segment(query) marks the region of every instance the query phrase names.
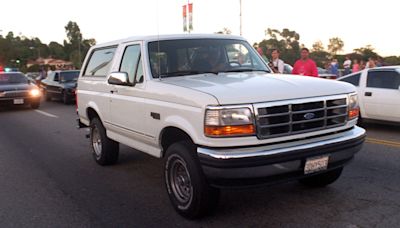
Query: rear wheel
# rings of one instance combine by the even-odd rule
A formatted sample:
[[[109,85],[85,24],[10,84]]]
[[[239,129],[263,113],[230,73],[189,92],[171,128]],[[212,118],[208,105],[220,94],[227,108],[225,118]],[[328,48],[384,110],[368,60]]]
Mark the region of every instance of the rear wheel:
[[[299,182],[309,187],[313,187],[317,188],[320,187],[324,187],[335,182],[340,176],[342,172],[343,168],[343,167],[335,169],[334,170],[308,177],[304,178],[299,180]]]
[[[106,131],[101,121],[97,118],[93,118],[90,123],[90,139],[92,151],[93,156],[96,162],[101,165],[109,165],[114,164],[117,162],[119,154],[119,143],[113,140],[108,138],[106,134]]]
[[[214,188],[209,185],[203,173],[199,162],[195,152],[195,147],[191,142],[183,141],[171,145],[166,152],[165,169],[165,181],[168,194],[171,202],[175,210],[184,217],[191,219],[198,218],[214,211],[218,203],[219,195],[219,189]]]

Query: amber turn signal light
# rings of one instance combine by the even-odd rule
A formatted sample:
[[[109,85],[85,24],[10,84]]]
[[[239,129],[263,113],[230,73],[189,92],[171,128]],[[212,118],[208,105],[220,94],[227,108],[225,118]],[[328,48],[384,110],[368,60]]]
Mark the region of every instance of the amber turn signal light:
[[[348,115],[348,116],[350,120],[358,117],[359,115],[359,108],[357,108],[349,110]]]
[[[255,129],[254,125],[250,124],[248,125],[226,126],[205,126],[205,127],[204,131],[206,136],[217,137],[236,136],[252,135],[255,133]]]

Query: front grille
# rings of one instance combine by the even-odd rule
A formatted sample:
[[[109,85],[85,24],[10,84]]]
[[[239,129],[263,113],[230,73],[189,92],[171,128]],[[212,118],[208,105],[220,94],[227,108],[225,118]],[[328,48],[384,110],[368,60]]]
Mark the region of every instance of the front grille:
[[[256,113],[257,130],[258,138],[264,139],[282,136],[291,135],[331,128],[345,125],[347,120],[347,96],[335,96],[335,97],[306,100],[293,100],[286,102],[277,102],[255,105]]]
[[[7,91],[3,92],[1,97],[8,98],[16,98],[29,97],[29,91],[25,90],[27,91],[19,90],[21,91]]]

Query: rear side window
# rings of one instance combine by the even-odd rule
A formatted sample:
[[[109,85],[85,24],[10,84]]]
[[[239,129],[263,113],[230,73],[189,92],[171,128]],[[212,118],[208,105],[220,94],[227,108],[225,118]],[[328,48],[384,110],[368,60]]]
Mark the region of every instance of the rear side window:
[[[87,65],[85,69],[84,76],[97,76],[102,77],[106,76],[110,69],[113,57],[115,53],[116,47],[109,47],[111,48],[98,49],[93,51]]]
[[[340,80],[341,81],[347,82],[355,86],[359,86],[360,78],[361,74],[354,74],[356,75],[349,76]]]
[[[398,72],[396,71],[370,71],[368,74],[367,83],[367,87],[372,88],[393,89],[398,89],[400,85],[400,76]]]

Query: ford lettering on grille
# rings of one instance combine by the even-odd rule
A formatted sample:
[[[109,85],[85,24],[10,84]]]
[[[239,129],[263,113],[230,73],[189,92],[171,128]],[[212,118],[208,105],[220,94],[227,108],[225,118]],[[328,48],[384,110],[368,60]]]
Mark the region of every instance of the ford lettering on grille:
[[[304,115],[304,119],[309,120],[313,119],[315,116],[315,114],[313,113],[307,113]]]

